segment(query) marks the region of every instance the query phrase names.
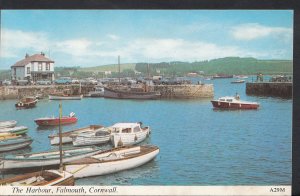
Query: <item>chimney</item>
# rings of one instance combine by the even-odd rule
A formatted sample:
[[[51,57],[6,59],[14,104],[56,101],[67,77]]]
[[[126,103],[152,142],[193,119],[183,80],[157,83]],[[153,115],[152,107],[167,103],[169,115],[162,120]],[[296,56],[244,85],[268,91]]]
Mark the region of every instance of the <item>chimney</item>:
[[[25,58],[28,58],[29,56],[28,52],[27,54],[26,52]]]
[[[41,52],[41,55],[44,56],[45,56],[45,53]]]

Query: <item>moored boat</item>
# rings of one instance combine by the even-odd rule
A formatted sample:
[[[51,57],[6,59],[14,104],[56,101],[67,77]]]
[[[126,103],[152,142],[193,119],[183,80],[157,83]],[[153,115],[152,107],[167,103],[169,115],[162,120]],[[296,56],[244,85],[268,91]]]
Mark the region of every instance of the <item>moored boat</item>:
[[[91,145],[95,145],[104,144],[110,141],[110,132],[106,127],[105,129],[104,127],[99,129],[94,132],[89,132],[81,133],[76,136],[73,137],[73,146],[80,146]]]
[[[10,151],[13,150],[19,149],[30,145],[33,141],[30,137],[26,136],[22,137],[18,136],[14,137],[12,137],[1,140],[0,141],[0,152]]]
[[[20,175],[3,179],[0,180],[0,185],[3,186],[72,186],[76,183],[75,182],[73,175],[68,172],[64,171],[52,170],[45,170],[41,171],[30,173]]]
[[[14,134],[19,135],[27,133],[28,129],[26,126],[17,126],[19,127],[7,128],[0,128],[0,134],[3,133],[10,133]]]
[[[160,98],[161,94],[158,92],[151,91],[149,92],[139,92],[131,91],[121,90],[104,87],[104,95],[102,95],[106,98],[126,99],[156,99]]]
[[[60,152],[59,150],[55,150],[53,151],[49,151],[32,153],[26,154],[12,155],[8,155],[3,158],[0,163],[0,170],[12,169],[17,168],[25,168],[38,167],[49,166],[58,165],[60,162]],[[100,149],[95,147],[86,147],[84,148],[74,148],[63,150],[63,154],[62,158],[63,162],[66,162],[88,157],[100,152]]]
[[[62,143],[71,143],[72,141],[72,137],[76,137],[78,134],[83,133],[93,132],[98,129],[104,126],[98,125],[90,125],[90,126],[73,130],[71,131],[64,132],[61,134],[62,138]],[[50,140],[51,145],[58,145],[59,143],[59,134],[53,134],[48,136]]]
[[[11,128],[16,126],[17,122],[18,121],[12,120],[8,121],[0,121],[0,128]]]
[[[83,97],[83,95],[70,95],[62,94],[56,93],[58,94],[49,94],[49,100],[81,100]]]
[[[211,102],[214,108],[227,109],[257,109],[259,106],[260,105],[256,102],[241,101],[238,96],[232,97],[228,96],[226,97],[222,97],[216,100],[212,100]]]
[[[233,84],[238,83],[244,83],[246,81],[244,80],[235,80],[230,82]]]
[[[65,170],[73,174],[75,178],[80,178],[92,176],[96,176],[109,174],[138,167],[152,160],[157,156],[159,152],[159,147],[151,145],[145,146],[137,146],[116,148],[98,153],[90,157],[85,158],[70,162],[65,163]]]
[[[26,97],[21,99],[15,104],[16,109],[17,108],[20,109],[25,108],[23,109],[31,108],[35,107],[38,100],[34,97]]]
[[[39,118],[34,120],[37,125],[42,126],[58,126],[60,122],[61,124],[62,125],[67,124],[76,123],[78,119],[77,118],[75,115],[75,113],[71,112],[69,116],[63,116],[60,120],[59,117],[49,117]]]
[[[150,133],[150,127],[148,126],[142,128],[141,125],[141,123],[116,123],[110,128],[112,128],[111,135],[111,141],[114,147],[127,146],[136,144],[142,142]]]
[[[104,95],[104,90],[103,86],[95,86],[95,90],[90,92],[89,92],[88,96],[91,97],[103,97]]]

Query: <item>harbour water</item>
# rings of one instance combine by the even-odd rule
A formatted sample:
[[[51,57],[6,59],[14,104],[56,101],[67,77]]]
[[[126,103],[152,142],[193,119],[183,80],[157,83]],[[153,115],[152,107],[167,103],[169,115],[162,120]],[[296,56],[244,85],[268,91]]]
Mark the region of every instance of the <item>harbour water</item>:
[[[214,84],[215,98],[227,95],[234,95],[238,92],[242,100],[255,101],[260,103],[260,108],[256,110],[244,111],[238,110],[226,111],[213,109],[209,99],[177,100],[124,100],[97,98],[85,98],[79,101],[62,101],[64,115],[74,112],[79,119],[77,123],[69,126],[63,126],[63,131],[71,130],[93,124],[99,124],[108,126],[118,122],[140,122],[151,127],[153,133],[141,144],[153,144],[160,147],[160,154],[152,161],[138,168],[109,175],[76,180],[76,185],[200,185],[291,185],[292,161],[291,155],[292,149],[292,100],[268,97],[246,96],[245,91],[245,84],[229,84],[234,79],[218,79],[204,82]],[[58,116],[58,107],[59,101],[50,101],[46,99],[38,102],[37,107],[25,110],[16,110],[14,106],[16,100],[0,101],[0,120],[17,120],[19,125],[23,125],[29,127],[28,135],[35,139],[30,147],[14,152],[10,152],[5,154],[43,151],[51,148],[48,136],[59,128],[40,128],[34,123],[34,119],[47,116]],[[102,147],[107,148],[112,147],[108,144]]]

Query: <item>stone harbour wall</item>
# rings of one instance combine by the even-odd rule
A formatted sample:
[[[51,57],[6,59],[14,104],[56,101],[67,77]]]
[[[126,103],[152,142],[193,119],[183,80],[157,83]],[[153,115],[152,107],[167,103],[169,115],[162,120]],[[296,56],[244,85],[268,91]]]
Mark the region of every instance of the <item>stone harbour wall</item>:
[[[288,98],[292,98],[292,82],[255,82],[249,83],[251,82],[247,83],[246,84],[246,94],[251,95],[271,96],[277,97]]]
[[[213,84],[200,84],[194,85],[189,84],[185,85],[158,85],[154,86],[154,90],[160,92],[161,94],[161,98],[171,98],[184,99],[203,98],[212,98],[214,95],[214,88]]]

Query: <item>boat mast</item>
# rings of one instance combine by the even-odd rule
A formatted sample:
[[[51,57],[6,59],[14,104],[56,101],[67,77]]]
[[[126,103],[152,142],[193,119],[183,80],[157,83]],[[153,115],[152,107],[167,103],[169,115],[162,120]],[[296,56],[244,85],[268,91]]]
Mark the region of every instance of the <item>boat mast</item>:
[[[119,80],[119,85],[121,83],[120,80],[120,56],[118,56],[118,66],[119,76],[118,74]]]
[[[62,135],[61,126],[62,110],[62,105],[60,102],[59,107],[59,145],[60,157],[60,161],[59,172],[62,172],[63,168],[62,155]]]

